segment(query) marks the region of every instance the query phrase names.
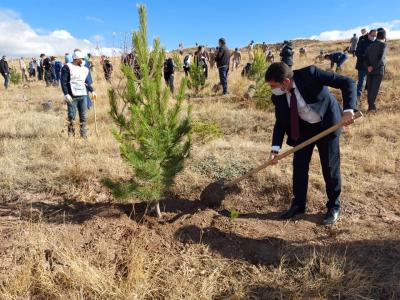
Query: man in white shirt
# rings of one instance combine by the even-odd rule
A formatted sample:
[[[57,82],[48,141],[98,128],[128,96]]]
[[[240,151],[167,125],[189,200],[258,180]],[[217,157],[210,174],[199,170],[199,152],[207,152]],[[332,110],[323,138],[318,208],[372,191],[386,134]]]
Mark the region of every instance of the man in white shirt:
[[[345,126],[354,122],[353,118],[357,103],[356,90],[356,84],[352,79],[329,72],[324,71],[314,66],[310,66],[293,72],[289,66],[282,62],[272,64],[268,69],[265,76],[266,82],[271,86],[273,94],[272,99],[275,106],[276,123],[274,127],[270,159],[273,160],[280,151],[285,135],[289,136],[286,142],[291,146],[295,146],[307,140],[332,126],[341,122]],[[290,209],[281,216],[282,219],[290,219],[297,215],[305,212],[307,195],[309,165],[314,147],[318,147],[328,200],[327,205],[327,213],[322,224],[329,225],[334,223],[339,219],[340,211],[341,177],[340,172],[340,153],[339,140],[341,128],[333,133],[306,147],[294,154],[293,165],[293,193],[294,197]],[[342,90],[344,111],[333,95],[329,91],[328,86]]]

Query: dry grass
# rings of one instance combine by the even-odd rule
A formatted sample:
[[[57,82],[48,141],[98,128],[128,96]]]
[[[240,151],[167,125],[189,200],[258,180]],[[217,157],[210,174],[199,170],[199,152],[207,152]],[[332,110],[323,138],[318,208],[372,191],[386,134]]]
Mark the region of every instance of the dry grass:
[[[100,136],[94,136],[93,112],[89,119],[90,137],[86,140],[66,138],[66,109],[59,89],[44,87],[42,83],[32,82],[29,89],[14,85],[7,91],[0,90],[0,228],[2,236],[0,275],[0,298],[5,299],[332,299],[364,299],[375,298],[398,299],[400,295],[400,230],[400,190],[399,186],[400,154],[400,70],[399,41],[393,41],[390,48],[387,72],[378,101],[378,113],[368,115],[363,121],[346,131],[342,139],[343,204],[344,214],[342,223],[330,229],[315,225],[312,220],[286,223],[261,217],[283,208],[290,202],[292,173],[290,159],[267,171],[262,172],[242,186],[242,193],[227,201],[225,208],[235,208],[243,214],[249,213],[260,217],[240,218],[234,222],[211,210],[193,212],[169,224],[159,224],[150,218],[138,223],[128,217],[124,212],[126,208],[116,205],[100,181],[105,178],[125,179],[130,171],[120,159],[117,145],[110,132],[113,125],[108,115],[107,91],[109,84],[104,81],[97,60],[94,75],[98,99],[97,108]],[[179,176],[173,191],[178,200],[195,200],[203,187],[216,178],[232,178],[265,160],[269,150],[274,119],[273,110],[258,110],[253,103],[240,100],[250,82],[240,77],[240,69],[230,72],[229,83],[232,97],[216,100],[211,96],[192,100],[194,120],[216,124],[223,136],[213,136],[195,144],[186,168]],[[324,204],[324,183],[321,176],[318,155],[314,155],[311,167],[309,195],[309,211],[318,213]],[[344,44],[313,42],[306,46],[309,52],[307,61],[297,61],[297,67],[310,64],[321,48],[328,50],[344,49]],[[344,67],[344,74],[355,78],[354,61],[351,57]],[[209,85],[203,93],[212,96],[211,86],[218,81],[216,70],[210,72]],[[42,102],[52,99],[55,109],[45,112],[42,108]],[[166,211],[167,217],[180,216],[179,211]],[[119,81],[117,73],[113,85]],[[179,73],[175,82],[183,75]]]

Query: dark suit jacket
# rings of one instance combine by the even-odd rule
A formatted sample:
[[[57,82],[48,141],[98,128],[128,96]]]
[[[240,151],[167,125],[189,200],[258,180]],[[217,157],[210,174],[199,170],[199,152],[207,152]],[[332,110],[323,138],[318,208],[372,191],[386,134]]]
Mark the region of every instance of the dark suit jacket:
[[[365,57],[365,52],[368,46],[375,42],[371,41],[368,37],[368,35],[365,36],[362,36],[359,41],[357,45],[356,52],[357,61],[356,62],[356,67],[354,67],[358,70],[365,70],[365,65],[364,61]]]
[[[293,49],[289,46],[285,46],[282,50],[280,54],[281,58],[281,61],[285,63],[289,66],[293,66]]]
[[[344,109],[350,109],[357,110],[357,106],[356,83],[350,78],[342,76],[332,72],[323,71],[315,66],[310,66],[305,68],[294,71],[294,80],[297,88],[304,99],[311,109],[320,115],[322,121],[323,129],[326,129],[340,122],[342,115],[342,107],[336,99],[330,92],[328,86],[342,90],[342,96],[344,105]],[[286,95],[278,96],[273,95],[271,99],[275,106],[275,112],[276,120],[273,133],[272,145],[282,146],[285,134],[288,134],[287,144],[294,147],[297,143],[290,139],[290,111]],[[340,135],[341,131],[340,129],[332,134]]]
[[[370,44],[367,48],[365,52],[365,57],[364,61],[365,67],[372,66],[374,71],[370,74],[377,75],[384,75],[385,66],[386,62],[386,54],[387,44],[383,42],[379,41],[375,41],[374,43]]]

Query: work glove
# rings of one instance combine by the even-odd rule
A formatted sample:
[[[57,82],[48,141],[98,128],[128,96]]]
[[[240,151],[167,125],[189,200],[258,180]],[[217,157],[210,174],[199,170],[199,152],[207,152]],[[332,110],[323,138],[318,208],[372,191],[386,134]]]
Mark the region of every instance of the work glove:
[[[91,98],[93,102],[94,100],[94,103],[97,99],[97,94],[95,92],[91,92]]]
[[[73,100],[71,96],[68,94],[66,95],[64,95],[64,100],[66,104],[71,104]]]

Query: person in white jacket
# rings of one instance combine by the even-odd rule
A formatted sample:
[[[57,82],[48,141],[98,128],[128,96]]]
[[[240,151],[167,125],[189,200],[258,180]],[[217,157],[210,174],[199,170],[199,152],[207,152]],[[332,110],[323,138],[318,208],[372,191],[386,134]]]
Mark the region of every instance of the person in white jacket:
[[[88,81],[89,69],[83,65],[84,54],[80,51],[75,51],[72,56],[73,60],[72,63],[68,63],[63,66],[61,73],[61,85],[64,95],[64,99],[68,107],[68,136],[75,136],[74,121],[78,110],[79,115],[80,125],[80,135],[83,139],[87,137],[87,130],[86,126],[87,118],[87,98],[88,90],[92,95],[92,99],[96,101],[97,96],[89,80]]]

